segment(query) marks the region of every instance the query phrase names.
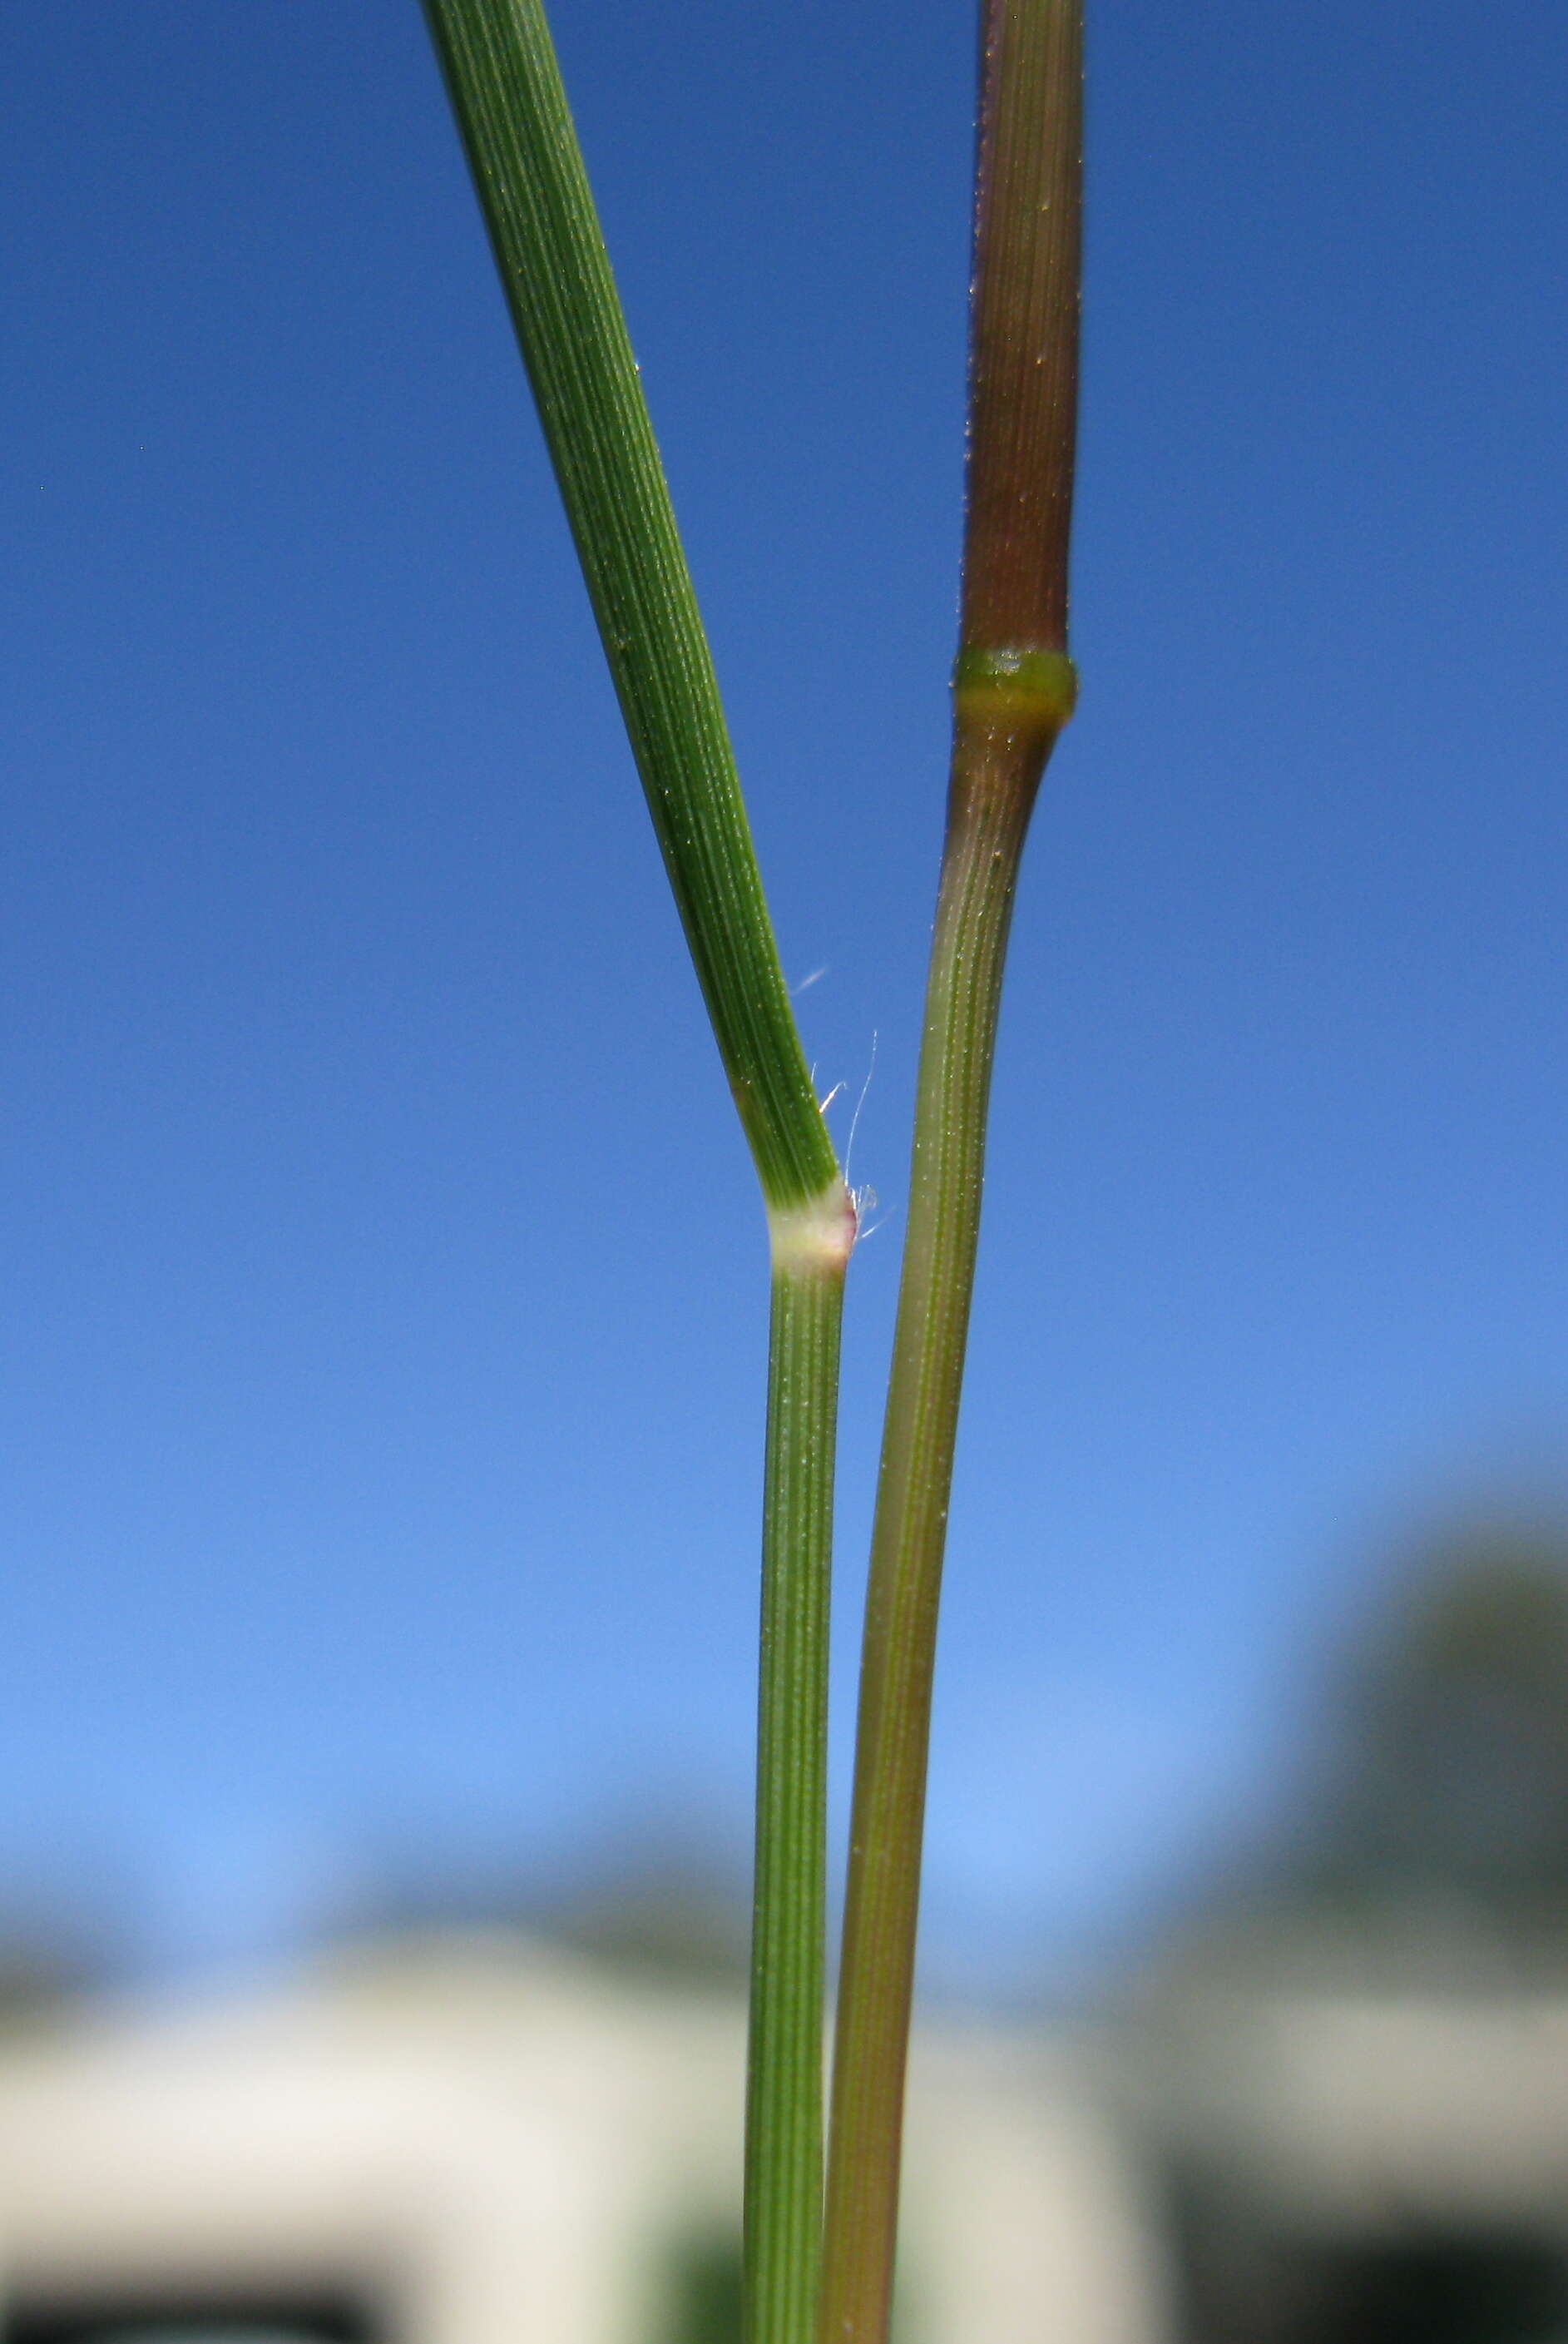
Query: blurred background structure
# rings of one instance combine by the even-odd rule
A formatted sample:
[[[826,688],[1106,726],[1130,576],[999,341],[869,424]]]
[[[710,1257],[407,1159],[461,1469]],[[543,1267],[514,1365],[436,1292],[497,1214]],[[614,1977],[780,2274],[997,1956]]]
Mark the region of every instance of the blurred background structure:
[[[311,2344],[498,2344],[523,2335],[562,2344],[738,2344],[739,2307],[739,2160],[744,2016],[741,2000],[603,1974],[524,1947],[458,1939],[357,1961],[237,2006],[135,2025],[92,2023],[0,2059],[0,2279],[7,2336],[32,2344],[191,2343],[220,2333],[241,2344],[286,2336]],[[1042,2304],[1088,2344],[1155,2344],[1147,2229],[1106,2121],[1059,2052],[1034,2035],[950,2027],[923,2044],[910,2158],[907,2335],[943,2344],[980,2329],[1001,2344],[1039,2335]]]
[[[1568,1536],[1482,1521],[1419,1546],[1336,1672],[1311,1774],[1293,1815],[1163,1945],[1116,2041],[1135,2129],[1160,2182],[1164,2233],[1175,2276],[1172,2335],[1200,2344],[1245,2337],[1264,2344],[1475,2344],[1504,2339],[1555,2344],[1568,2327]]]
[[[1563,2344],[1568,2304],[1568,1533],[1479,1521],[1409,1554],[1383,1606],[1341,1656],[1298,1789],[1268,1835],[1166,1917],[1079,2006],[928,2012],[915,2066],[900,2336],[910,2344]],[[735,2344],[739,2335],[738,2153],[744,2053],[744,1901],[688,1851],[648,1844],[585,1888],[548,1900],[432,1881],[396,1886],[283,1980],[169,2010],[117,2006],[18,1964],[0,2056],[0,2307],[20,2344],[458,2344],[535,2334],[558,2344]]]
[[[457,2240],[533,2240],[517,2283],[638,2343],[723,2333],[734,2210],[706,2177],[729,2156],[739,2101],[736,1952],[749,1821],[763,1237],[414,0],[11,9],[0,24],[5,571],[4,1087],[13,1146],[0,1158],[0,2298],[21,2344],[226,2324],[361,2344],[459,2298]],[[923,1965],[934,2107],[911,2217],[909,2344],[943,2344],[962,2271],[984,2252],[1042,2330],[1125,2344],[1562,2344],[1568,507],[1562,104],[1568,11],[1492,0],[1104,1],[1092,12],[1083,433],[1074,648],[1085,679],[1020,896],[938,1684]],[[833,1776],[839,1844],[861,1585],[933,883],[953,648],[973,28],[967,10],[594,1],[556,9],[562,54],[721,671],[788,966],[823,1087],[866,1092],[854,1143],[888,1222],[854,1265],[847,1354]]]

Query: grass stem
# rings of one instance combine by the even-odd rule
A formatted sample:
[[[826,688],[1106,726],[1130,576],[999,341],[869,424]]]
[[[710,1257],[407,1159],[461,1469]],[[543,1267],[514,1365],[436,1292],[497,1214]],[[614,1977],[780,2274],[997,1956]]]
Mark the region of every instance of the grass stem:
[[[984,0],[970,349],[970,425],[961,642],[954,673],[954,734],[948,813],[919,1076],[910,1206],[874,1526],[863,1656],[843,1953],[839,1984],[819,2320],[819,2344],[885,2344],[891,2317],[908,2039],[912,1997],[937,1619],[980,1221],[989,1099],[1008,938],[1019,866],[1042,770],[1075,699],[1075,676],[1066,654],[1067,572],[1076,413],[1081,152],[1081,0]]]
[[[814,1260],[776,1250],[770,1333],[759,1731],[757,1847],[748,2090],[745,2224],[747,2335],[751,2344],[808,2344],[814,2331],[821,2221],[823,2127],[819,2084],[822,2059],[829,1613],[833,1488],[833,1432],[845,1252]],[[814,2093],[801,2087],[809,2072],[819,2081]]]
[[[822,2181],[822,2004],[828,1609],[840,1313],[855,1215],[820,1114],[779,965],[707,641],[540,0],[426,0],[427,15],[678,907],[767,1207],[774,1263],[764,1510],[757,1844],[745,2187],[748,2344],[809,2344],[819,2248]]]

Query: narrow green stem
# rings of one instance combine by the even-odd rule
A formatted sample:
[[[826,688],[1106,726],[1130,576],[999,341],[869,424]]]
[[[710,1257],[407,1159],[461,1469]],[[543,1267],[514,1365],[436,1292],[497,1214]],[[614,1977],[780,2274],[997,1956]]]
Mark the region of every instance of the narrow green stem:
[[[905,2066],[912,1990],[937,1614],[981,1198],[987,1107],[1015,881],[1033,793],[1017,788],[1019,753],[990,735],[990,747],[960,744],[928,982],[910,1208],[874,1529],[862,1672],[843,1955],[839,1997],[819,2337],[829,2344],[879,2344],[888,2332],[896,2240]]]
[[[826,1753],[833,1463],[844,1263],[829,1259],[779,1264],[773,1275],[765,1498],[757,1824],[747,2116],[745,2241],[748,2344],[809,2344],[814,2327],[821,2219]]]
[[[843,1278],[856,1220],[812,1088],[769,923],[706,637],[540,0],[426,0],[426,8],[678,907],[767,1206],[774,1268],[767,1446],[757,1854],[745,2196],[748,2344],[808,2344],[820,2238],[822,2173],[822,2007],[827,1629],[839,1347]]]
[[[989,1095],[1014,885],[1040,773],[1076,696],[1066,645],[1077,381],[1081,170],[1081,0],[981,0],[981,66],[970,329],[967,502],[960,646],[954,672],[954,760],[919,1077],[910,1201],[872,1544],[834,2069],[819,2329],[820,2344],[885,2344],[890,2316],[938,1608],[979,1227]]]

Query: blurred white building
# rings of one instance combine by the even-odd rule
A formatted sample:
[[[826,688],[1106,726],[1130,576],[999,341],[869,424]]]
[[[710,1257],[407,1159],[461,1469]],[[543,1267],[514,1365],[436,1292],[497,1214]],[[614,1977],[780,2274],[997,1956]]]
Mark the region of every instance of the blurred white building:
[[[734,1995],[628,1981],[574,1955],[477,1936],[344,1961],[264,1995],[159,2013],[81,2013],[0,2041],[0,2331],[6,2344],[738,2344],[743,2015]],[[1142,2008],[1091,2049],[1067,2035],[950,2023],[924,2029],[913,2060],[899,2344],[1568,2344],[1568,1995],[1560,1980],[1421,1964],[1413,1940],[1380,1980],[1362,1944],[1317,1946],[1302,1931],[1235,1958],[1167,1967]]]
[[[350,2344],[734,2344],[744,2025],[732,2001],[618,1981],[560,1955],[479,1941],[347,1963],[254,1999],[158,2014],[89,2016],[0,2046],[0,2299],[7,2344],[131,2344],[129,2339],[294,2337]],[[912,2072],[901,2335],[914,2344],[1164,2344],[1168,2334],[1156,2242],[1126,2156],[1065,2051],[1027,2036],[952,2026],[922,2036]]]

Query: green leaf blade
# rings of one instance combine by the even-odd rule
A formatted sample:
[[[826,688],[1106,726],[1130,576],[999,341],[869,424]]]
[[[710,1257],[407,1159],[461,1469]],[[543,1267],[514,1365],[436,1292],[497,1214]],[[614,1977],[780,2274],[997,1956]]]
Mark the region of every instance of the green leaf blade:
[[[761,885],[714,670],[621,308],[548,32],[538,0],[426,0],[426,8],[670,883],[734,1098],[769,1207],[792,1207],[826,1195],[838,1181],[837,1161],[813,1093]]]

